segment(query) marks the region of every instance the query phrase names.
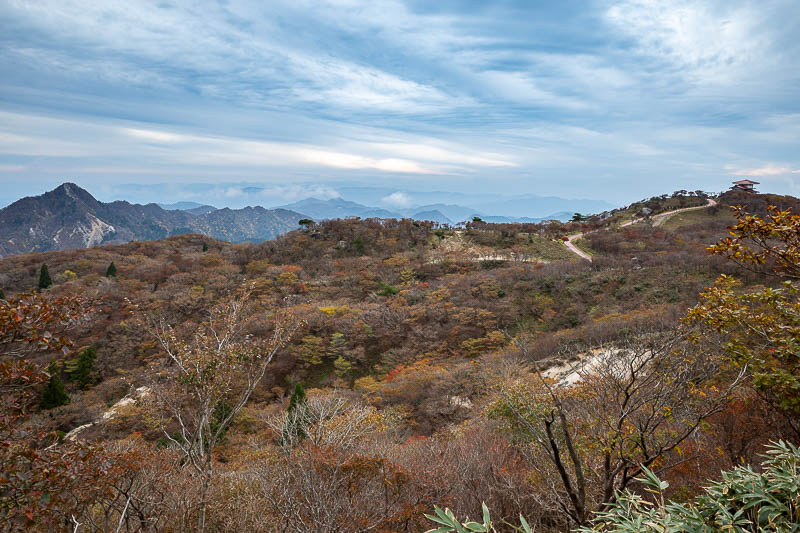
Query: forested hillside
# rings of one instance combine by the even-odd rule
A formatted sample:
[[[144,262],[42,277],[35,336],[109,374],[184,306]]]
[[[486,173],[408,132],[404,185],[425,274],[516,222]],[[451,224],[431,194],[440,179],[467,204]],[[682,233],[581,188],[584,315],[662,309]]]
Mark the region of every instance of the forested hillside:
[[[670,484],[662,496],[680,502],[692,499],[723,471],[744,464],[758,465],[769,441],[800,438],[796,403],[790,397],[799,372],[790,337],[799,325],[794,284],[800,263],[797,239],[779,228],[800,228],[797,217],[778,218],[767,206],[798,209],[798,199],[726,192],[716,206],[618,228],[647,207],[656,213],[705,203],[702,195],[662,197],[617,212],[569,223],[488,224],[478,220],[457,229],[409,220],[336,220],[312,223],[266,243],[232,244],[197,235],[18,256],[0,259],[2,392],[0,519],[8,530],[141,531],[422,531],[436,526],[423,516],[438,506],[451,508],[456,516],[480,517],[484,501],[499,531],[511,531],[521,513],[538,532],[591,526],[596,512],[608,511],[624,489],[652,498],[638,479],[651,470]],[[734,308],[746,324],[757,304],[734,299],[747,291],[766,291],[758,315],[787,326],[753,344],[723,317]],[[744,205],[735,235],[781,253],[749,257],[729,232],[738,219],[731,205]],[[589,231],[582,244],[594,255],[591,263],[572,255],[562,243],[565,235]],[[777,225],[766,229],[745,218],[745,210]],[[782,313],[764,314],[778,300]]]

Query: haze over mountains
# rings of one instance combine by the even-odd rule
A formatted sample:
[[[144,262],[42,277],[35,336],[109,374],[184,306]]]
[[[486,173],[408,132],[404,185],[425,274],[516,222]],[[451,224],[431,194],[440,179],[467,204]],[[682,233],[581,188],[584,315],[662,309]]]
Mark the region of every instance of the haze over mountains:
[[[296,228],[303,215],[283,209],[269,210],[259,207],[251,207],[235,210],[226,208],[197,214],[184,210],[166,210],[156,204],[133,204],[123,201],[107,203],[99,202],[87,191],[72,183],[66,183],[40,196],[23,198],[0,211],[0,257],[29,252],[91,247],[102,243],[119,243],[135,240],[154,240],[177,234],[200,233],[221,240],[234,242],[266,240]]]
[[[55,189],[39,196],[23,198],[0,210],[0,257],[29,252],[89,247],[105,243],[119,243],[134,240],[152,240],[183,233],[199,233],[221,240],[236,242],[267,240],[297,228],[298,221],[304,218],[319,220],[353,217],[430,220],[443,224],[456,224],[477,216],[488,222],[537,222],[549,219],[567,220],[575,212],[599,212],[609,207],[606,202],[531,196],[507,199],[495,196],[484,199],[481,208],[441,202],[402,206],[391,209],[370,206],[336,197],[323,199],[311,197],[269,209],[249,206],[238,209],[225,208],[219,209],[211,205],[178,199],[172,203],[154,204],[137,204],[126,201],[102,202],[74,183],[65,183]],[[379,193],[397,203],[410,203],[408,194],[375,188],[350,191],[357,196],[368,199]],[[255,201],[263,198],[263,189],[258,187],[238,188],[239,193]],[[417,198],[440,199],[444,193],[414,193]],[[464,198],[469,196],[456,193],[453,197]],[[545,213],[538,217],[527,215]]]
[[[341,199],[368,207],[389,211],[396,215],[409,216],[423,210],[438,210],[454,222],[465,220],[476,214],[520,218],[546,219],[557,213],[597,213],[620,206],[602,200],[553,196],[540,196],[524,189],[500,188],[489,191],[472,191],[468,189],[444,190],[420,190],[412,187],[406,188],[400,183],[391,186],[345,181],[334,185],[315,182],[294,182],[284,185],[265,185],[249,182],[137,184],[118,184],[92,189],[96,197],[104,201],[121,200],[139,203],[157,202],[161,203],[176,202],[190,204],[194,206],[205,205],[235,208],[258,205],[268,208],[290,205],[310,199],[326,200]],[[346,216],[360,216],[354,212]]]

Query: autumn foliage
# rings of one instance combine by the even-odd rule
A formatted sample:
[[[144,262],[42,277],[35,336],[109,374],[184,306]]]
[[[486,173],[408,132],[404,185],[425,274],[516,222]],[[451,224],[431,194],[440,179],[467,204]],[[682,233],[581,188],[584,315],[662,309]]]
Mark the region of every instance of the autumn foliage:
[[[197,235],[5,258],[0,263],[0,392],[2,396],[0,518],[5,529],[24,531],[406,531],[424,531],[434,506],[451,509],[454,517],[482,517],[485,502],[495,531],[512,531],[522,513],[535,531],[562,531],[591,524],[596,512],[610,512],[624,490],[648,498],[639,480],[647,468],[669,484],[664,497],[689,501],[722,472],[746,461],[757,466],[769,440],[796,439],[797,359],[797,217],[783,208],[732,219],[721,206],[694,212],[691,219],[613,228],[631,210],[620,210],[577,222],[515,225],[472,222],[462,229],[406,220],[337,220],[312,223],[270,242],[232,245]],[[567,252],[559,238],[568,232],[610,226],[587,237],[595,261],[579,261]],[[70,403],[44,410],[39,401],[52,378],[57,376]],[[697,193],[646,200],[656,211],[706,202]],[[53,284],[35,293],[44,262]]]

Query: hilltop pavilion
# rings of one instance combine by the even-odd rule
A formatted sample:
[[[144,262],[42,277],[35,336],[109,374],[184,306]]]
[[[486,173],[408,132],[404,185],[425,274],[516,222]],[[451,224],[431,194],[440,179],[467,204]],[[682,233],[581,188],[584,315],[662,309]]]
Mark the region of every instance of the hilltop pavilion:
[[[747,179],[744,180],[734,181],[731,190],[739,190],[749,192],[758,192],[754,188],[754,186],[760,183]]]

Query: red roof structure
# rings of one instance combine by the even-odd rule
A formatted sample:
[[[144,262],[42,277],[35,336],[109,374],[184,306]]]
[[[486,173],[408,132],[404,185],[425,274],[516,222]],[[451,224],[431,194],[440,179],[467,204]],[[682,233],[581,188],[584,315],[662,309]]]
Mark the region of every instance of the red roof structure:
[[[749,192],[755,192],[754,185],[760,184],[758,182],[747,179],[743,180],[734,181],[731,190],[739,190]]]

